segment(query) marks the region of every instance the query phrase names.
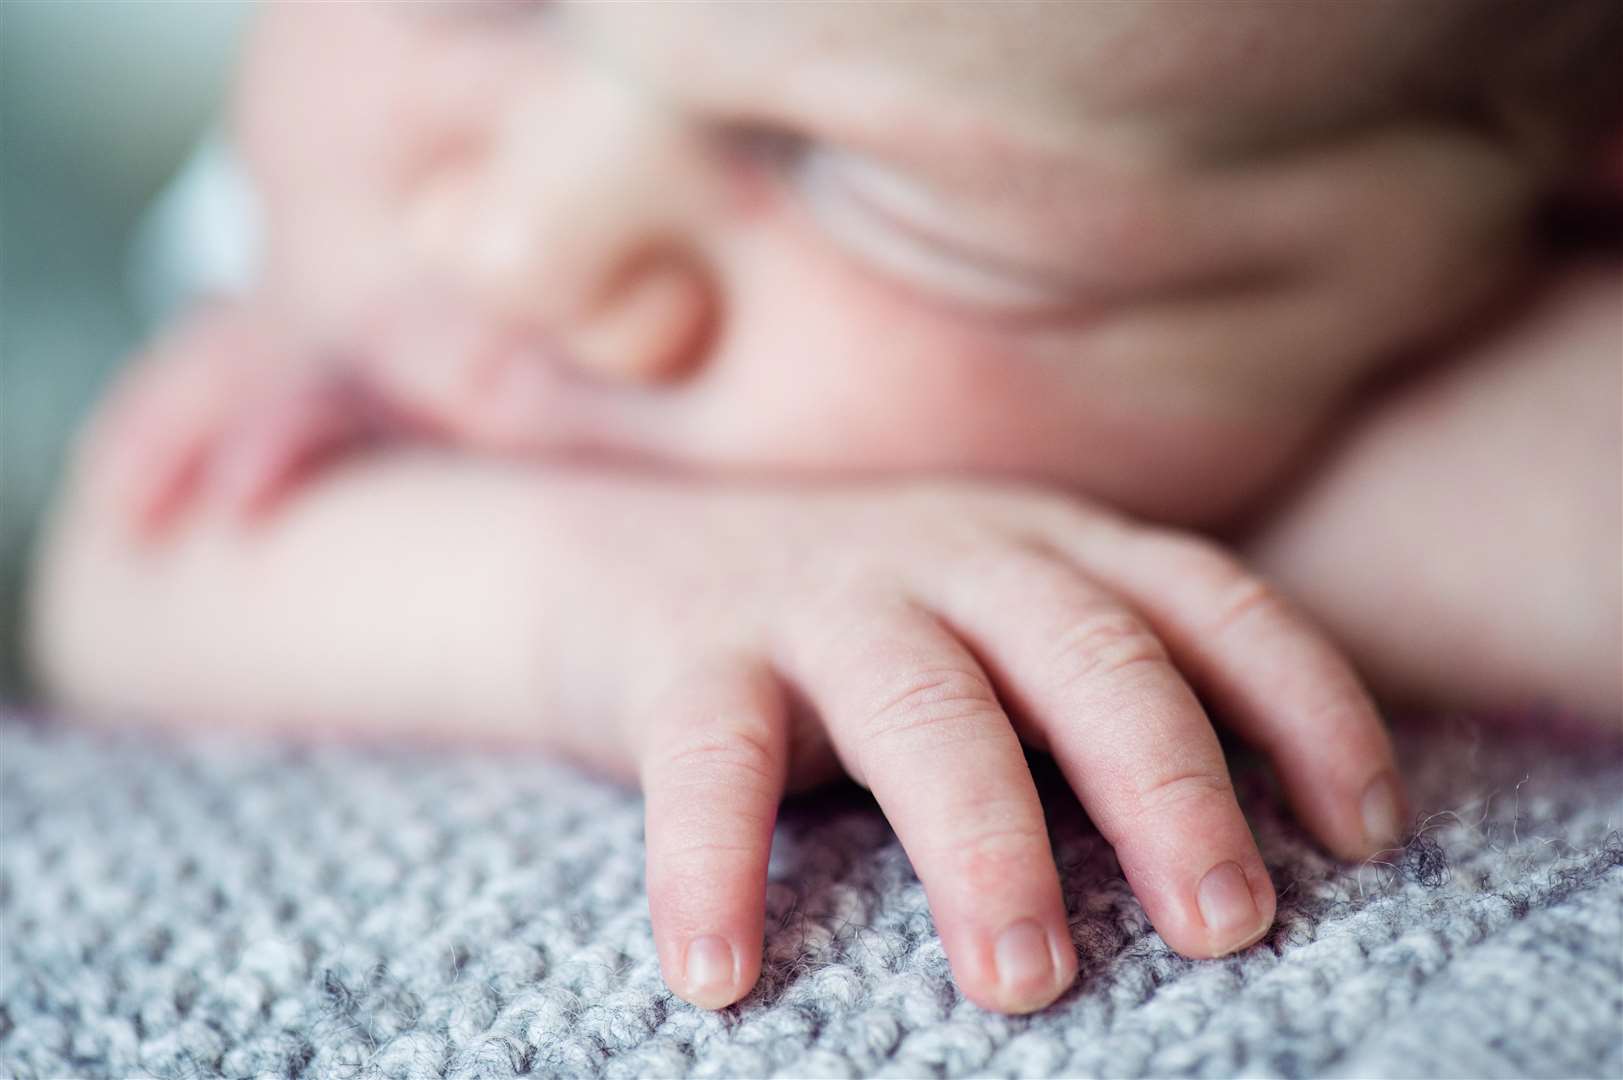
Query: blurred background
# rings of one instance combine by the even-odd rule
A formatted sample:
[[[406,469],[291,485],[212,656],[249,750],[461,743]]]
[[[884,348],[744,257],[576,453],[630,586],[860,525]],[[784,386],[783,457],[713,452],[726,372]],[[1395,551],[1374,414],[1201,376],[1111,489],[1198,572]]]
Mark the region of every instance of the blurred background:
[[[99,390],[145,332],[128,287],[130,241],[141,215],[220,115],[242,30],[251,11],[245,0],[0,0],[0,687],[9,701],[22,694],[18,625],[26,557],[40,514],[56,481],[70,436]]]

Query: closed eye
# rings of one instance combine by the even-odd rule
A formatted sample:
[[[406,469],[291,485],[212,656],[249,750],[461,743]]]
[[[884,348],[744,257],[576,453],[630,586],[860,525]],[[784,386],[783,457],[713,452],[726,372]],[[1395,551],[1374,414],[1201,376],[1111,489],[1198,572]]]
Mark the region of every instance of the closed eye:
[[[1021,312],[1055,308],[1065,303],[1073,291],[1051,274],[1023,264],[967,238],[968,228],[951,219],[952,209],[934,200],[924,188],[880,166],[828,149],[810,148],[795,165],[792,177],[805,202],[828,235],[879,270],[944,298],[1000,311]]]
[[[906,175],[864,156],[781,132],[752,131],[736,142],[751,157],[766,164],[799,199],[826,235],[865,266],[920,293],[952,305],[989,314],[1016,316],[1045,314],[1067,308],[1075,298],[1075,285],[1051,271],[1031,266],[998,251],[973,235],[972,209],[952,205]]]

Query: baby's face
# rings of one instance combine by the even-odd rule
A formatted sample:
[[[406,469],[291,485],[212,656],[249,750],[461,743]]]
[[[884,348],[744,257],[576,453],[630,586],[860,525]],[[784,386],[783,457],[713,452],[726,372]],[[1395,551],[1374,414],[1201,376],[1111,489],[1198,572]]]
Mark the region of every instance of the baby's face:
[[[1352,381],[1388,350],[1456,313],[1496,279],[1531,182],[1528,168],[1483,126],[1454,123],[1421,92],[1461,15],[1455,2],[1306,5],[977,4],[545,4],[514,0],[283,5],[268,8],[253,45],[239,103],[238,136],[269,215],[268,286],[317,332],[336,332],[379,297],[434,289],[519,333],[537,335],[557,359],[540,392],[558,449],[631,454],[698,468],[780,471],[985,470],[1067,483],[1141,513],[1188,522],[1218,517],[1275,473]]]

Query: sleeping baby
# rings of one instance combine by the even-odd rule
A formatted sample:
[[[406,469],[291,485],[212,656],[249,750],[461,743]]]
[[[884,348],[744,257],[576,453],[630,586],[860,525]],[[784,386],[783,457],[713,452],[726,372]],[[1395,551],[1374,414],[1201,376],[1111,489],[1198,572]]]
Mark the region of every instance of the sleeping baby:
[[[1623,190],[1618,118],[1623,9],[1605,0],[1326,4],[589,4],[458,0],[406,4],[268,4],[254,28],[232,113],[231,141],[261,214],[264,248],[251,289],[202,301],[146,351],[91,424],[40,560],[31,621],[35,664],[50,692],[81,713],[326,737],[438,739],[545,748],[643,788],[652,928],[667,983],[685,1000],[715,1009],[743,998],[760,973],[767,861],[782,796],[843,774],[871,790],[917,870],[962,993],[990,1010],[1034,1011],[1068,988],[1078,963],[1026,750],[1052,755],[1168,946],[1197,959],[1245,949],[1269,929],[1276,893],[1235,797],[1214,723],[1266,755],[1299,821],[1336,856],[1361,859],[1402,840],[1410,813],[1374,701],[1570,717],[1616,731],[1620,701],[1619,416],[1623,280],[1616,258],[1545,224]]]

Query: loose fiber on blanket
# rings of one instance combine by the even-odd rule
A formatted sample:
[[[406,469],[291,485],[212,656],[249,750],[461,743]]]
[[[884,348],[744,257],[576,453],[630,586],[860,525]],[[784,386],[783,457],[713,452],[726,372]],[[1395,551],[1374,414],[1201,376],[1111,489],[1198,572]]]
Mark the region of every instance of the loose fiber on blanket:
[[[0,730],[0,1076],[333,1077],[1031,1075],[1623,1076],[1623,760],[1615,750],[1564,749],[1445,722],[1399,736],[1418,814],[1416,839],[1377,861],[1347,867],[1316,851],[1279,807],[1262,773],[1240,768],[1241,795],[1281,894],[1277,926],[1260,945],[1233,959],[1196,963],[1174,956],[1148,927],[1106,847],[1073,804],[1050,792],[1051,820],[1083,970],[1075,987],[1047,1012],[1019,1019],[984,1013],[956,994],[918,882],[883,819],[860,793],[840,789],[786,806],[772,865],[765,974],[748,1000],[719,1014],[696,1011],[663,990],[648,930],[638,797],[534,758],[250,747],[93,734],[9,716]]]

